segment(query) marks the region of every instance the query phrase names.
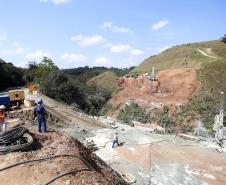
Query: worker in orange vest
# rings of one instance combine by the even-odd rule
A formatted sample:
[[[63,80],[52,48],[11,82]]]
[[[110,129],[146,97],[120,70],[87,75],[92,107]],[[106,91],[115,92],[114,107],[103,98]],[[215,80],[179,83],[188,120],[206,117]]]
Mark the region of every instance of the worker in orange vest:
[[[6,131],[7,129],[7,124],[5,120],[6,115],[5,111],[5,107],[6,106],[2,105],[0,107],[0,131]]]

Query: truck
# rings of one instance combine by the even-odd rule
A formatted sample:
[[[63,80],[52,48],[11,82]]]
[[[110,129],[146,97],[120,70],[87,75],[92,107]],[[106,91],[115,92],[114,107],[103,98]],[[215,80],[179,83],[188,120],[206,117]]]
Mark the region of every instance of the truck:
[[[6,107],[10,107],[10,100],[9,96],[7,92],[2,92],[4,93],[0,93],[0,105],[4,105]]]
[[[4,92],[0,93],[0,105],[4,105],[7,108],[12,108],[14,106],[19,106],[24,103],[25,97],[25,95],[24,90],[11,90],[7,92]]]

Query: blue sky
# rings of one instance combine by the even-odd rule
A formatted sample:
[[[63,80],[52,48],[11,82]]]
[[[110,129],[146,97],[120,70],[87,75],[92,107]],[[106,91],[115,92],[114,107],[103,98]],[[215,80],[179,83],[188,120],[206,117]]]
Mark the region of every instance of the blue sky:
[[[0,24],[0,58],[13,63],[17,66],[25,66],[30,61],[41,61],[43,56],[47,56],[53,59],[56,64],[61,68],[69,68],[88,65],[90,66],[127,67],[141,63],[145,58],[158,53],[171,46],[191,42],[205,41],[218,39],[226,33],[226,1],[222,0],[134,0],[0,0],[1,15]]]

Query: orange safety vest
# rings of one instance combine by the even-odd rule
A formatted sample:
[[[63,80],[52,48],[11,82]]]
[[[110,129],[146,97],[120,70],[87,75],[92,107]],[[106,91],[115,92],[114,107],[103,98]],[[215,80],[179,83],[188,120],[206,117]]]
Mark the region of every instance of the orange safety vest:
[[[4,122],[5,120],[5,113],[0,111],[0,122]]]

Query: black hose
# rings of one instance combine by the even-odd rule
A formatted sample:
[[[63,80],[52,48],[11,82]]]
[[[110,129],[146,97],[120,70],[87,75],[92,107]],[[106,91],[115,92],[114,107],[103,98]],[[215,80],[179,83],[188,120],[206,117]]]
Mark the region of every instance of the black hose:
[[[13,164],[0,169],[0,172],[14,167],[24,164],[32,163],[33,162],[42,161],[55,158],[60,157],[74,157],[79,159],[90,168],[92,168],[92,166],[88,163],[89,162],[85,160],[79,156],[74,154],[63,154],[59,155],[55,155],[41,158],[37,159],[29,160],[24,161]]]
[[[15,151],[21,151],[29,149],[33,144],[34,141],[32,136],[30,134],[26,133],[25,133],[19,138],[16,139],[18,140],[14,140],[14,144],[12,141],[11,145],[6,145],[0,146],[0,154],[4,154]],[[23,143],[20,142],[23,141]]]
[[[0,145],[2,144],[6,144],[10,143],[16,139],[22,136],[27,130],[25,127],[20,126],[20,127],[13,128],[11,129],[0,133]]]
[[[70,174],[79,172],[84,171],[91,171],[91,169],[87,168],[78,169],[76,168],[74,169],[72,169],[55,177],[43,185],[48,185],[55,181],[56,180],[62,177]]]

